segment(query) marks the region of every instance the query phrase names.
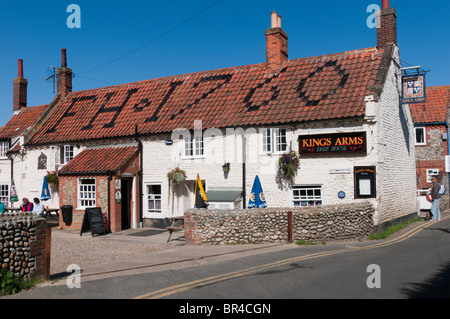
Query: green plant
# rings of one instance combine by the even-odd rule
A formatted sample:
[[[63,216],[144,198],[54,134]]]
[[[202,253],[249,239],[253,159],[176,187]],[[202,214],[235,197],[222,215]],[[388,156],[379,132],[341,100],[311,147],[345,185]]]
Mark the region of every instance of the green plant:
[[[183,184],[186,178],[186,172],[177,167],[178,168],[172,169],[174,170],[169,171],[167,175],[169,183],[169,190],[168,188],[169,195],[169,199],[170,197],[170,190],[172,187],[172,191],[175,185],[178,185]]]
[[[416,218],[411,220],[410,220],[400,224],[394,225],[389,226],[388,228],[378,233],[371,233],[368,238],[371,240],[375,240],[384,239],[388,238],[391,235],[399,231],[413,223],[414,223],[421,220],[420,218]]]
[[[295,243],[298,245],[315,245],[318,243],[313,242],[309,242],[304,240],[300,240]]]
[[[35,284],[31,281],[25,280],[21,277],[15,275],[12,271],[8,270],[3,270],[0,274],[0,295],[9,295],[17,293],[22,290],[25,290],[30,288]]]
[[[286,153],[281,155],[279,158],[278,164],[279,172],[281,176],[284,180],[288,182],[292,182],[297,172],[300,163],[298,154],[295,151],[291,150],[290,151]]]
[[[173,185],[174,184],[176,185],[184,183],[186,176],[186,172],[177,167],[169,172],[167,175],[169,182],[169,183]]]
[[[59,183],[59,179],[58,176],[55,171],[47,171],[47,173],[46,177],[48,182],[53,185],[57,185]]]

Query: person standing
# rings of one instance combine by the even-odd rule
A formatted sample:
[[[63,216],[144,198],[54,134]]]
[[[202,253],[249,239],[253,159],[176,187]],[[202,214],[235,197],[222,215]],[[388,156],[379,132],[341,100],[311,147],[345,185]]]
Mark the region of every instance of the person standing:
[[[439,207],[441,199],[441,195],[439,193],[440,187],[440,183],[438,183],[436,175],[431,178],[432,183],[431,192],[432,204],[431,209],[432,217],[431,221],[441,220],[440,208]]]

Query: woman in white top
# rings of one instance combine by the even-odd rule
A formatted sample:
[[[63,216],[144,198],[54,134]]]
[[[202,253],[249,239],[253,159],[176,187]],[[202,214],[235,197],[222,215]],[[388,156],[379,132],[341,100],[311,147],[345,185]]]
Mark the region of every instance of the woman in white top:
[[[34,198],[33,200],[35,204],[33,210],[33,212],[37,214],[37,215],[41,217],[46,217],[44,216],[45,210],[45,209],[43,205],[38,198]]]

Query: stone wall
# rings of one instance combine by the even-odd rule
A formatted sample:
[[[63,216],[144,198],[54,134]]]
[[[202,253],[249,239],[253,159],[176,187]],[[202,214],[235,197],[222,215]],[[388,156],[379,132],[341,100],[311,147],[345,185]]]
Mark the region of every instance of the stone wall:
[[[375,209],[368,201],[356,204],[333,205],[320,207],[292,208],[273,208],[234,210],[209,210],[193,209],[185,212],[185,235],[186,243],[191,245],[264,243],[294,241],[303,240],[309,242],[356,240],[365,238],[374,230],[373,216]]]
[[[39,278],[44,278],[49,279],[51,229],[47,227],[46,220],[38,217],[32,213],[4,213],[0,215],[0,271],[5,269],[13,271],[17,275],[24,277]]]

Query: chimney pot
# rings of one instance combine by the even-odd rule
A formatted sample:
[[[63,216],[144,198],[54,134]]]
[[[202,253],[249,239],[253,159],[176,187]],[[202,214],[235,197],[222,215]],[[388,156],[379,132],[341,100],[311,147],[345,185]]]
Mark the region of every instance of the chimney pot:
[[[275,28],[278,27],[278,17],[279,17],[277,13],[277,11],[276,13],[275,11],[271,13],[271,28]]]
[[[382,0],[382,9],[386,9],[390,8],[390,1],[388,0]]]
[[[22,78],[24,77],[23,74],[23,61],[24,60],[20,59],[18,61],[18,78]]]
[[[61,67],[67,67],[67,63],[66,50],[67,49],[63,48],[61,50]]]

